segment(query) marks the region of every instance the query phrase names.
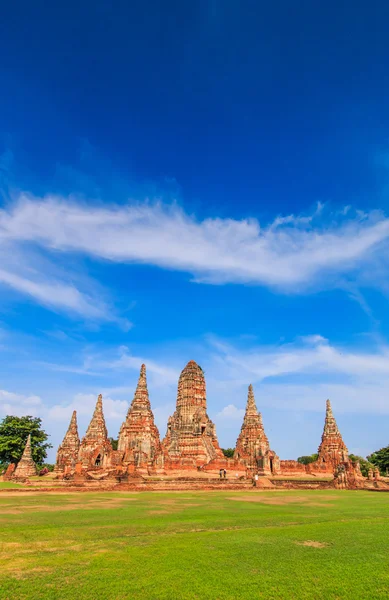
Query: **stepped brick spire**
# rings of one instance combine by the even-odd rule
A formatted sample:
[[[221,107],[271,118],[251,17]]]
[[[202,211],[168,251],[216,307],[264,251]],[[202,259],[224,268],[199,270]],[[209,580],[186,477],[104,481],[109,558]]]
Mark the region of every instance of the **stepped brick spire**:
[[[137,386],[133,400],[128,410],[126,418],[122,425],[119,433],[118,450],[124,453],[123,463],[126,464],[132,461],[138,466],[147,466],[147,464],[153,463],[161,452],[160,438],[158,430],[154,422],[154,417],[151,408],[148,392],[146,374],[146,366],[142,364]]]
[[[252,385],[250,384],[248,390],[248,395],[245,413],[240,433],[238,437],[234,454],[234,459],[244,464],[247,468],[262,471],[267,474],[277,470],[278,458],[270,448],[269,442],[264,429],[261,413],[258,412],[256,404]]]
[[[166,458],[188,467],[203,466],[215,459],[224,459],[223,454],[219,446],[214,425],[206,411],[206,384],[203,370],[193,359],[186,366],[181,373],[178,384],[176,411],[169,419],[167,432],[162,445]]]
[[[342,438],[332,411],[330,400],[326,400],[326,412],[324,428],[320,445],[318,451],[319,456],[318,463],[326,463],[331,467],[336,467],[339,463],[348,461],[348,450]]]
[[[57,453],[56,466],[55,471],[63,471],[68,467],[73,469],[77,461],[80,443],[78,432],[76,411],[73,411],[69,426],[61,445],[59,447]]]
[[[23,454],[14,472],[14,477],[19,478],[27,478],[33,476],[37,474],[37,469],[32,457],[31,446],[31,434],[29,434],[27,440],[24,450]]]
[[[85,467],[99,467],[103,466],[109,453],[112,452],[112,447],[108,439],[108,435],[105,421],[103,411],[102,395],[100,394],[98,397],[93,415],[84,437],[81,442],[79,452],[79,459]]]

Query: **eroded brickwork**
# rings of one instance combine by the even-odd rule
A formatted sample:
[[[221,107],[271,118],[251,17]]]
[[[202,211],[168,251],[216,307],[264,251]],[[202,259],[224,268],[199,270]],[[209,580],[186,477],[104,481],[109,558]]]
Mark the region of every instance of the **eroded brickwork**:
[[[206,399],[206,385],[203,370],[195,361],[190,361],[183,370],[179,378],[178,387],[176,410],[168,421],[167,432],[162,444],[165,468],[184,467],[203,467],[212,461],[218,460],[225,464],[225,459],[219,446],[214,425],[207,414]]]
[[[13,474],[14,477],[22,479],[37,475],[37,469],[32,457],[31,446],[31,435],[29,435],[27,440],[23,454]]]
[[[146,367],[143,363],[141,367],[140,374],[134,397],[127,413],[126,419],[123,423],[120,430],[118,444],[118,451],[122,453],[122,464],[125,466],[132,465],[136,468],[151,468],[155,466],[161,454],[161,446],[159,432],[154,422],[154,417],[151,408],[147,386],[146,371]]]
[[[269,441],[265,432],[262,419],[262,415],[258,411],[255,401],[254,392],[251,383],[248,389],[248,395],[244,419],[239,437],[238,437],[234,454],[234,458],[238,463],[242,463],[246,468],[264,475],[276,474],[279,470],[279,459],[275,452],[270,449]]]
[[[333,472],[340,463],[348,462],[348,450],[342,438],[332,411],[330,400],[326,400],[326,412],[324,428],[320,445],[318,451],[319,456],[317,462],[318,465],[324,467],[328,470]]]
[[[84,469],[90,469],[110,466],[110,460],[112,451],[112,447],[109,440],[103,411],[102,395],[100,394],[98,397],[93,415],[85,435],[81,442],[78,455],[78,460],[82,465]]]
[[[294,478],[304,475],[312,477],[322,474],[326,476],[336,474],[335,484],[339,486],[358,487],[363,479],[358,465],[348,460],[348,453],[332,412],[331,404],[327,400],[325,423],[317,461],[305,466],[294,460],[280,460],[276,453],[271,449],[261,416],[256,406],[253,388],[249,386],[244,420],[237,441],[233,459],[226,459],[219,446],[214,425],[207,413],[206,385],[203,370],[196,362],[190,361],[183,370],[179,378],[175,413],[169,418],[165,439],[161,442],[151,408],[146,379],[146,367],[142,364],[135,394],[119,433],[118,450],[113,450],[109,439],[103,412],[102,395],[98,397],[92,419],[80,444],[78,436],[76,414],[74,413],[63,441],[58,450],[56,470],[59,476],[79,482],[88,480],[101,481],[109,479],[125,483],[145,475],[199,471],[220,472],[224,479],[224,469],[228,469],[228,476],[237,480],[243,477],[255,480],[254,476],[259,475],[265,476],[262,481],[269,481],[272,476],[277,475]],[[22,458],[13,476],[27,477],[36,472],[31,456],[30,440],[28,441]],[[376,475],[375,485],[379,483]]]
[[[61,445],[60,445],[58,449],[55,468],[56,472],[63,472],[67,471],[71,472],[74,468],[77,462],[80,445],[80,441],[78,432],[76,411],[73,411],[69,426]]]

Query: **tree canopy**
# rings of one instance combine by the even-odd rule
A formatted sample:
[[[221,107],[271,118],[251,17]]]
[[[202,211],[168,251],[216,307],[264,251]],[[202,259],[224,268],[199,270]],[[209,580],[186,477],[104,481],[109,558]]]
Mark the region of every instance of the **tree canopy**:
[[[318,459],[318,455],[319,454],[315,453],[311,455],[301,456],[297,458],[297,462],[298,462],[301,464],[307,465],[311,463],[316,461]]]
[[[360,456],[352,454],[349,454],[349,459],[353,462],[358,462],[359,460],[361,472],[363,476],[367,477],[369,469],[373,469],[374,465],[370,462],[364,458]]]
[[[222,451],[225,457],[230,458],[232,458],[234,453],[234,448],[228,448],[226,449],[222,449]]]
[[[0,423],[0,464],[15,463],[19,461],[23,453],[27,439],[29,434],[31,434],[31,442],[32,456],[35,463],[39,465],[43,464],[47,454],[47,450],[53,446],[47,441],[49,436],[42,428],[42,422],[40,418],[29,416],[18,417],[9,415],[2,419]]]
[[[109,440],[111,442],[112,448],[113,450],[117,450],[118,448],[118,439],[114,439],[113,437],[110,437]]]
[[[386,475],[387,472],[389,472],[389,446],[379,449],[366,458],[379,469],[382,475]]]

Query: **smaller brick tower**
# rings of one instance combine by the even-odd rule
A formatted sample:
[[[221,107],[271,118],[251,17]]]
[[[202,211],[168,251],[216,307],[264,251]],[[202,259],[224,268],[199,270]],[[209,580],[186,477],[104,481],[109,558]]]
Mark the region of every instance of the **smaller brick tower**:
[[[159,433],[154,421],[154,417],[151,408],[147,386],[146,371],[146,366],[142,364],[137,386],[133,400],[128,410],[126,418],[122,425],[119,433],[118,450],[122,453],[124,466],[134,463],[134,467],[141,467],[154,466],[157,456],[161,454],[161,447]]]
[[[93,415],[85,435],[81,442],[80,446],[78,459],[86,469],[95,468],[99,468],[108,466],[109,459],[112,452],[112,446],[108,439],[108,435],[103,412],[102,394],[101,393],[98,397]]]
[[[29,434],[27,440],[23,454],[14,472],[14,478],[27,478],[31,476],[37,475],[37,469],[32,457],[31,446],[31,434]]]
[[[270,448],[269,442],[264,429],[261,412],[259,414],[255,401],[253,387],[250,383],[248,390],[248,395],[245,414],[240,434],[237,440],[236,446],[234,454],[234,459],[245,466],[249,470],[257,472],[262,475],[270,475],[279,471],[279,457]]]
[[[78,433],[77,420],[76,411],[73,411],[69,426],[61,445],[59,447],[57,452],[55,472],[69,472],[73,470],[78,459],[78,454],[80,446],[80,441]]]
[[[326,400],[326,412],[324,428],[320,445],[318,451],[319,456],[318,457],[317,464],[323,468],[323,466],[332,471],[341,463],[348,461],[348,451],[339,430],[332,411],[330,400]]]

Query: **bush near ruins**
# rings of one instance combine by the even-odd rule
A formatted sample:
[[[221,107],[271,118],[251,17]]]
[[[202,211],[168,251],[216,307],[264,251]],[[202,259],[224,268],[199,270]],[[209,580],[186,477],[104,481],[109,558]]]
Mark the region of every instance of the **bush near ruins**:
[[[374,469],[375,467],[376,466],[364,458],[353,454],[349,454],[349,459],[354,463],[359,461],[360,465],[361,472],[364,477],[367,477],[369,469]]]
[[[118,439],[114,439],[113,437],[110,437],[109,440],[112,446],[113,451],[118,449]]]
[[[27,439],[29,434],[31,434],[31,442],[32,454],[34,462],[39,465],[44,466],[44,460],[47,455],[47,449],[52,448],[51,444],[47,442],[49,436],[42,428],[41,424],[42,422],[40,418],[29,416],[20,417],[8,415],[0,421],[0,464],[2,467],[10,463],[15,463],[19,461],[23,453]]]
[[[298,462],[301,464],[307,465],[314,462],[318,459],[318,455],[317,453],[313,453],[315,454],[304,456],[302,456],[297,458],[297,462]]]
[[[226,449],[222,449],[222,451],[225,457],[230,458],[232,458],[234,453],[234,449],[232,448],[228,448]]]
[[[366,458],[380,470],[381,475],[387,475],[389,472],[389,445],[373,453]]]

